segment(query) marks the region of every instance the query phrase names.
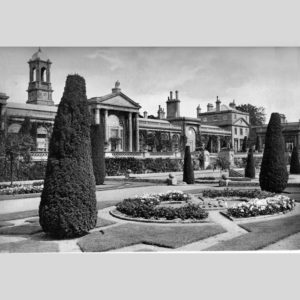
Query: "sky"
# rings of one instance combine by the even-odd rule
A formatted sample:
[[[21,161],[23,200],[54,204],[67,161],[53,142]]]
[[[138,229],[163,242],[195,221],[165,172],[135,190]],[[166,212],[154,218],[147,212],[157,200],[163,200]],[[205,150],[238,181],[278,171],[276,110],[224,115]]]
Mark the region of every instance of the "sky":
[[[237,105],[249,103],[253,105],[266,107],[267,120],[272,112],[284,113],[290,123],[300,120],[300,110],[297,103],[300,99],[300,48],[282,48],[278,47],[262,48],[212,48],[204,47],[138,48],[54,47],[42,47],[42,51],[47,55],[52,62],[51,69],[51,78],[54,102],[58,104],[61,99],[67,75],[76,73],[82,75],[86,81],[88,98],[109,94],[116,81],[119,79],[121,91],[142,106],[140,113],[145,111],[156,116],[159,104],[164,108],[170,91],[178,90],[181,103],[181,116],[196,117],[196,107],[200,104],[202,111],[206,111],[208,102],[215,104],[217,95],[224,104],[228,104],[234,99]],[[27,92],[29,77],[29,68],[27,62],[39,47],[0,47],[0,92],[4,92],[10,97],[8,101],[25,103],[27,99]]]

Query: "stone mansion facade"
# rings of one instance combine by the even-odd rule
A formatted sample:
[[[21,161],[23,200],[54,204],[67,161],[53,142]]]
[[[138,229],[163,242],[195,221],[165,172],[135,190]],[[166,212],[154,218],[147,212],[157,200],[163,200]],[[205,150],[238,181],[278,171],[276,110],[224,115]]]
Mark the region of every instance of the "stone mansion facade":
[[[95,124],[99,124],[103,128],[106,145],[106,151],[110,153],[139,153],[147,151],[153,153],[169,153],[182,150],[182,145],[189,144],[192,152],[201,147],[209,147],[210,152],[219,152],[221,148],[231,144],[236,152],[240,150],[244,137],[249,135],[249,114],[237,110],[234,101],[228,105],[222,104],[217,96],[215,109],[209,102],[206,112],[202,112],[200,105],[196,109],[196,117],[185,117],[180,114],[180,100],[178,91],[170,92],[166,102],[166,112],[160,105],[156,116],[150,115],[146,112],[140,113],[141,105],[125,94],[121,89],[119,80],[117,81],[109,94],[88,99],[89,108]],[[12,133],[17,133],[20,129],[23,120],[27,117],[38,126],[36,137],[37,151],[47,152],[49,139],[51,135],[57,108],[52,99],[51,72],[51,61],[40,48],[29,60],[29,72],[28,97],[26,103],[11,102],[6,94],[0,92],[0,129],[5,132]],[[300,142],[298,138],[299,134],[297,132],[297,142]]]

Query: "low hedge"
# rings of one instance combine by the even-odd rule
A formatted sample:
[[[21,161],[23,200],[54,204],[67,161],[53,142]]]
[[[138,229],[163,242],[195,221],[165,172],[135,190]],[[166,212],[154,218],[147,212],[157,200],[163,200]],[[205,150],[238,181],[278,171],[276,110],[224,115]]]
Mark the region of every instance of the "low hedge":
[[[194,204],[188,203],[180,207],[162,206],[158,207],[159,202],[170,201],[181,201],[185,202],[190,198],[188,194],[175,192],[169,192],[165,194],[158,194],[144,195],[139,197],[126,199],[116,205],[117,210],[122,213],[126,215],[134,218],[155,219],[159,219],[164,218],[168,220],[179,219],[183,220],[190,219],[200,220],[204,219],[208,217],[208,213],[198,205]]]
[[[164,172],[175,172],[182,171],[183,164],[182,159],[158,158],[148,158],[144,159],[128,158],[106,158],[105,161],[106,167],[106,171],[108,176],[113,176],[124,175],[129,168],[134,174],[141,174],[149,172],[157,173]]]
[[[274,196],[276,194],[269,192],[263,191],[256,189],[243,190],[229,189],[224,189],[222,190],[204,190],[203,193],[203,197],[215,198],[220,197],[237,197],[252,198],[256,198],[261,199]]]

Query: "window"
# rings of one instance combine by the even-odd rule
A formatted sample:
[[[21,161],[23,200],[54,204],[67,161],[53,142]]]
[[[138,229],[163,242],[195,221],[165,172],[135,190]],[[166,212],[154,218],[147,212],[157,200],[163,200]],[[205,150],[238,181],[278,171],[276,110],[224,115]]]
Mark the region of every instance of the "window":
[[[224,115],[223,118],[223,120],[227,120],[227,115]]]
[[[234,131],[235,135],[237,135],[237,128],[235,126]]]
[[[41,80],[42,82],[46,82],[47,81],[46,76],[46,69],[44,66],[41,70]]]
[[[243,135],[243,128],[240,128],[240,135]]]
[[[213,118],[214,121],[217,121],[218,120],[218,116],[216,114]]]

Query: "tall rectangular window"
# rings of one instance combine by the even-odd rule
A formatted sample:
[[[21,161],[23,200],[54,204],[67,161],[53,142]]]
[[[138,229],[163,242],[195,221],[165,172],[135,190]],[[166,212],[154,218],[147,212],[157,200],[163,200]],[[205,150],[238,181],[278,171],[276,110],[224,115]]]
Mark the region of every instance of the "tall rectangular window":
[[[243,128],[240,128],[240,135],[243,135]]]
[[[235,126],[234,130],[236,136],[237,134],[237,128]]]

